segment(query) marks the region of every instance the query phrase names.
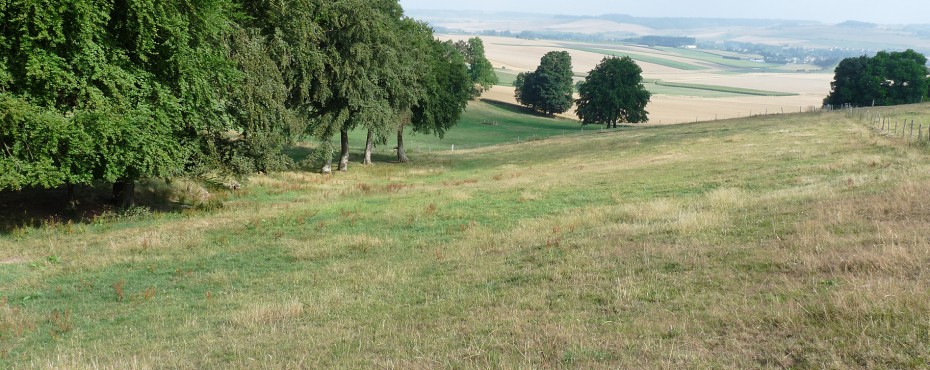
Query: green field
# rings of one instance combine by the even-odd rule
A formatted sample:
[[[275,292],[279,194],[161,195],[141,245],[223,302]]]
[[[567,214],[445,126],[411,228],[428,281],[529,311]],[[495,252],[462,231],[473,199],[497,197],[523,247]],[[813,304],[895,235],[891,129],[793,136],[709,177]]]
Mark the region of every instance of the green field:
[[[569,49],[606,55],[619,57],[628,56],[635,61],[655,64],[672,68],[689,71],[709,69],[706,67],[697,65],[654,56],[634,53],[630,53],[617,50],[603,49],[579,46],[579,45],[566,44],[562,47]]]
[[[577,124],[523,116],[514,108],[477,102],[445,140],[418,135],[410,145],[444,149],[453,139],[472,150],[417,152],[410,164],[379,163],[328,176],[300,171],[253,176],[239,192],[211,190],[226,206],[155,212],[140,210],[121,215],[106,213],[81,223],[48,222],[40,227],[15,227],[0,235],[0,368],[905,368],[930,367],[930,238],[930,150],[873,131],[870,126],[841,112],[770,116],[684,125],[631,127],[609,132],[588,131],[514,144],[514,137],[533,132],[554,135]],[[880,110],[884,115],[930,121],[930,104]],[[179,192],[191,189],[189,182],[149,185]]]
[[[568,119],[554,119],[532,114],[529,109],[517,105],[493,101],[472,102],[457,125],[441,139],[431,135],[418,134],[408,130],[405,135],[405,143],[408,154],[431,153],[437,151],[450,151],[453,144],[458,149],[471,149],[496,145],[526,142],[550,137],[592,131],[592,127],[582,128],[580,122]],[[367,132],[360,130],[350,133],[350,144],[355,148],[363,148]],[[374,153],[386,156],[392,155],[396,142],[395,137],[391,135],[387,145],[376,146]],[[338,144],[338,137],[333,143]]]
[[[659,49],[665,52],[679,55],[683,57],[717,64],[723,66],[735,68],[760,70],[763,69],[773,69],[781,67],[781,65],[774,64],[753,62],[748,60],[738,60],[726,59],[721,55],[699,50],[691,50],[678,48],[660,47]]]
[[[498,77],[498,81],[497,85],[502,86],[513,87],[513,84],[515,81],[518,73],[499,69],[495,69],[495,73]]]
[[[705,98],[720,98],[746,96],[743,94],[719,90],[701,89],[682,87],[668,86],[655,82],[644,83],[644,86],[654,95],[659,94],[673,96],[689,96]]]
[[[795,96],[799,94],[772,91],[758,90],[715,85],[695,84],[666,82],[658,80],[652,81],[644,81],[645,85],[650,92],[654,94],[658,94],[678,96],[696,96],[708,98],[714,98],[738,96],[742,95],[765,96]],[[516,74],[500,70],[495,70],[499,80],[498,86],[513,86],[513,82],[516,78]]]
[[[667,87],[700,90],[704,90],[716,92],[729,93],[742,95],[765,96],[796,96],[799,94],[793,93],[780,92],[751,89],[724,86],[682,83],[659,81],[654,83],[656,84]]]

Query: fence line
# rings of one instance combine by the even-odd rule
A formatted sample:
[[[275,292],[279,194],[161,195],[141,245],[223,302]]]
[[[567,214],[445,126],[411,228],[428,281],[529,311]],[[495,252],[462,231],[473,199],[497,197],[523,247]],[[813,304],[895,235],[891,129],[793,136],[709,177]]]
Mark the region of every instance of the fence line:
[[[926,124],[919,122],[914,118],[900,117],[890,117],[874,111],[870,108],[855,108],[847,105],[844,109],[848,118],[858,119],[866,124],[866,126],[879,134],[890,138],[904,140],[908,145],[923,146],[930,146],[930,123]],[[927,134],[924,133],[926,129]]]

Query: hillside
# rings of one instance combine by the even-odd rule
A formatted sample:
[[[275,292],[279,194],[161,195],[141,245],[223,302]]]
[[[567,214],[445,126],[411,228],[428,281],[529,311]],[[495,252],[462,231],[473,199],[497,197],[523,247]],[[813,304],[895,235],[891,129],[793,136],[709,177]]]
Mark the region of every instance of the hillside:
[[[929,150],[877,132],[858,118],[840,112],[775,115],[682,125],[632,127],[610,132],[588,131],[518,142],[480,136],[482,127],[499,129],[492,136],[520,134],[512,107],[478,104],[459,143],[496,143],[457,151],[442,150],[449,142],[420,137],[428,151],[415,153],[412,165],[382,163],[328,176],[297,171],[254,176],[241,191],[216,195],[226,206],[174,212],[110,215],[85,223],[21,227],[0,235],[0,368],[208,368],[387,367],[410,368],[564,367],[659,368],[919,368],[930,361],[930,287],[927,280],[930,182]],[[877,110],[885,117],[930,122],[930,104]]]
[[[771,19],[670,18],[655,18],[613,14],[597,16],[566,16],[524,13],[502,13],[498,14],[470,11],[443,11],[410,9],[407,14],[426,21],[445,32],[456,31],[470,33],[490,31],[537,34],[549,39],[558,36],[571,39],[582,39],[595,34],[614,41],[639,36],[685,36],[696,37],[699,43],[713,43],[736,42],[763,44],[780,47],[841,48],[876,51],[889,49],[900,50],[910,48],[930,54],[930,33],[927,25],[881,25],[852,21],[835,24],[826,24],[810,21]]]

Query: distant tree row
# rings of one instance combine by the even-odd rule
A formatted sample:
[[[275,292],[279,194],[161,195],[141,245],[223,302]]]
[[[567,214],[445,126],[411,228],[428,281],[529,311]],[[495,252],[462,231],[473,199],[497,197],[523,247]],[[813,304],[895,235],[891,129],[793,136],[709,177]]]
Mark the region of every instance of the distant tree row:
[[[921,102],[930,95],[928,79],[927,57],[909,49],[903,52],[879,52],[873,57],[863,56],[843,59],[836,68],[834,80],[831,84],[831,93],[824,99],[824,104],[833,105],[850,104],[856,106],[882,106],[915,103]]]
[[[623,41],[627,42],[644,45],[655,47],[655,46],[672,47],[681,47],[691,45],[696,45],[697,41],[695,37],[686,37],[660,36],[651,35],[649,36],[644,36],[626,39]]]
[[[564,51],[552,51],[543,56],[537,69],[533,72],[524,72],[519,74],[514,82],[516,100],[521,104],[539,112],[549,115],[563,113],[569,110],[573,104],[577,104],[576,113],[584,125],[593,124],[602,124],[615,129],[620,122],[635,123],[648,122],[648,112],[644,109],[652,96],[642,83],[642,70],[630,57],[610,57],[604,58],[587,76],[584,81],[574,84],[570,54]],[[579,98],[574,100],[574,89],[577,85]]]
[[[460,45],[437,41],[428,25],[405,17],[397,0],[305,0],[296,2],[228,0],[149,0],[131,1],[55,0],[43,2],[15,0],[0,3],[0,141],[0,190],[112,182],[115,197],[123,205],[131,204],[134,181],[147,178],[166,178],[212,172],[244,173],[279,170],[294,164],[281,150],[286,144],[309,137],[319,140],[323,171],[328,173],[333,155],[332,139],[341,137],[339,170],[348,169],[348,133],[356,128],[368,130],[366,161],[374,144],[385,142],[391,132],[397,132],[399,160],[404,161],[403,127],[410,126],[414,131],[442,136],[457,120],[468,102],[495,82],[479,38]]]

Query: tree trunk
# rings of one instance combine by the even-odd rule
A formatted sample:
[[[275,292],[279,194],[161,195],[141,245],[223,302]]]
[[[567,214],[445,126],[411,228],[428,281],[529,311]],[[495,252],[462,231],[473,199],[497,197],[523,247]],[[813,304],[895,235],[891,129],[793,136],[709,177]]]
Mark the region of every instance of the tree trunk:
[[[135,182],[131,180],[119,180],[113,184],[113,201],[115,206],[119,209],[127,209],[133,207],[135,204]]]
[[[397,139],[397,154],[398,162],[405,163],[409,162],[409,159],[406,154],[404,149],[403,136],[403,132],[404,128],[400,127],[398,130]]]
[[[372,163],[371,157],[374,145],[373,140],[373,130],[369,129],[368,131],[365,149],[363,163],[365,165],[371,165]]]
[[[340,132],[341,136],[341,155],[338,170],[344,172],[348,170],[349,156],[349,148],[348,133],[345,129]]]
[[[72,212],[76,211],[77,207],[77,203],[75,199],[75,185],[69,182],[66,184],[67,196],[67,211]]]
[[[332,173],[332,159],[330,158],[325,161],[324,165],[321,170],[321,174],[328,175]]]

